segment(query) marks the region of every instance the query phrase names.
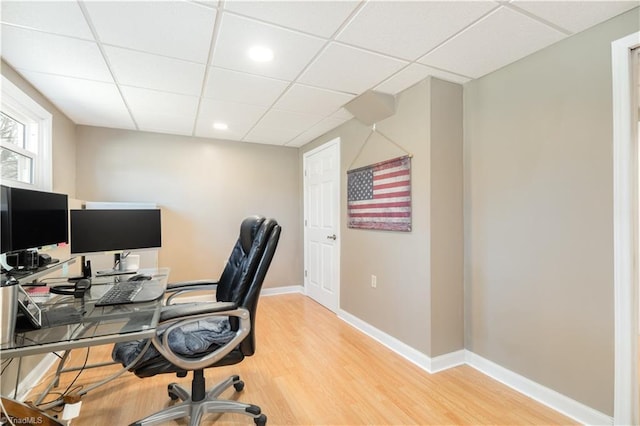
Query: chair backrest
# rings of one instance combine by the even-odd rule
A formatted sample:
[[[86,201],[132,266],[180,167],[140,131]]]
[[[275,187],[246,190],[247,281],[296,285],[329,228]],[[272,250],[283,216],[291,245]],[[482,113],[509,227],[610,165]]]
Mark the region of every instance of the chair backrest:
[[[265,277],[275,252],[280,237],[281,229],[276,220],[253,216],[243,220],[240,229],[240,234],[218,283],[216,297],[218,301],[234,302],[250,311],[251,315],[251,333],[240,345],[240,349],[245,356],[253,355],[255,351],[255,317],[260,291]]]

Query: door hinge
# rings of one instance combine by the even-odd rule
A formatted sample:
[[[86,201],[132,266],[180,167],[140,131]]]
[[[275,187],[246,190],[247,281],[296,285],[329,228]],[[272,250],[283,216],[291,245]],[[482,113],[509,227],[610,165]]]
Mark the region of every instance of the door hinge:
[[[307,270],[304,271],[304,276],[307,277],[308,275]]]

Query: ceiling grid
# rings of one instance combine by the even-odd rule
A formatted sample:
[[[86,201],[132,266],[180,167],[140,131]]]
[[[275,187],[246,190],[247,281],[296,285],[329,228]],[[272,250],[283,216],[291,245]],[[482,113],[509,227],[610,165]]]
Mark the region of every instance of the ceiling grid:
[[[175,0],[119,1],[76,1],[70,0],[26,1],[3,0],[0,4],[1,57],[77,124],[299,147],[354,117],[342,106],[370,89],[394,95],[430,76],[462,84],[496,70],[563,39],[638,6],[638,1],[582,1],[488,0],[466,1],[357,1],[349,0],[251,1],[244,0],[198,1]],[[255,45],[272,50],[273,60],[259,63],[248,58],[248,50]]]

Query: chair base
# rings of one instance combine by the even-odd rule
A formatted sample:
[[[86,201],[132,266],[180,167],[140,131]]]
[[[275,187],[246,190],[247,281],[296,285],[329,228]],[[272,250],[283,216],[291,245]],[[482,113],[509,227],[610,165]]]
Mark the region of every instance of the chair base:
[[[267,416],[261,413],[261,409],[257,406],[236,401],[218,399],[219,395],[232,385],[238,393],[244,388],[244,382],[240,381],[240,376],[234,375],[218,383],[199,400],[194,401],[191,394],[187,390],[175,383],[168,384],[168,394],[171,399],[183,401],[131,424],[130,426],[143,426],[161,424],[170,420],[186,417],[190,417],[189,426],[199,426],[202,416],[209,413],[235,413],[247,415],[253,418],[256,426],[266,426]],[[192,383],[194,395],[198,393],[200,385],[204,386],[204,380],[198,383],[195,375]]]

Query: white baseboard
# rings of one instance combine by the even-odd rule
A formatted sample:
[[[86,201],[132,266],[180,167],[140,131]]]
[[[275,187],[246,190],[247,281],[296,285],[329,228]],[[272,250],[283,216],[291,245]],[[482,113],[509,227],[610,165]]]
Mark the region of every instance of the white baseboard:
[[[372,338],[413,363],[431,373],[431,359],[424,354],[408,345],[382,331],[374,327],[357,317],[343,310],[339,310],[337,314],[340,319]]]
[[[585,425],[613,425],[613,418],[542,385],[503,367],[470,351],[466,351],[466,363],[470,366],[498,381],[535,400]]]
[[[466,350],[459,350],[457,351],[431,358],[431,363],[432,373],[434,373],[465,364]]]
[[[299,293],[304,294],[304,285],[293,285],[291,286],[276,287],[270,288],[266,288],[261,290],[261,296],[269,296],[285,294]]]
[[[43,358],[18,384],[18,393],[15,400],[22,401],[27,397],[34,387],[42,381],[51,367],[55,365],[59,358],[52,353],[48,353]],[[14,395],[15,392],[15,388],[10,391],[9,395]]]
[[[422,353],[349,313],[341,310],[338,315],[341,319],[428,372],[432,374],[460,365],[467,364],[490,377],[531,398],[585,425],[613,425],[613,418],[542,385],[496,364],[468,350],[460,350],[432,358]]]
[[[406,359],[432,374],[465,363],[464,350],[458,351],[433,358],[431,358],[419,351],[369,324],[344,310],[338,311],[338,317],[382,344]]]

